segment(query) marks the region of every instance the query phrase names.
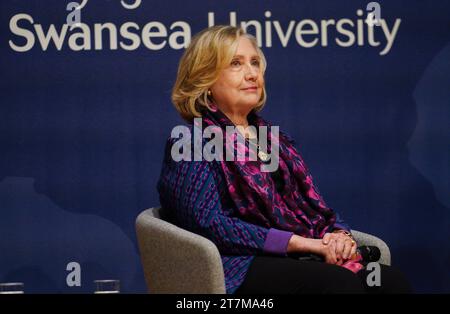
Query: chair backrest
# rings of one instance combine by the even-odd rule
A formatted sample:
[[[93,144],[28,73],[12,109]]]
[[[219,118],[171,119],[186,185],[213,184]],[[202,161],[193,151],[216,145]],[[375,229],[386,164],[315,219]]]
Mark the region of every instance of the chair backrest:
[[[359,231],[355,230],[351,230],[352,233],[359,246],[375,246],[379,248],[381,254],[380,258],[379,263],[387,265],[391,265],[391,255],[390,250],[387,244],[381,239],[373,235]]]
[[[161,207],[155,207],[148,209],[146,212],[148,216],[156,218],[161,219],[162,211],[163,211]]]
[[[218,249],[211,241],[201,236],[178,227],[164,220],[164,211],[158,207],[144,210],[136,219],[136,229],[143,268],[149,293],[225,293],[223,267]]]

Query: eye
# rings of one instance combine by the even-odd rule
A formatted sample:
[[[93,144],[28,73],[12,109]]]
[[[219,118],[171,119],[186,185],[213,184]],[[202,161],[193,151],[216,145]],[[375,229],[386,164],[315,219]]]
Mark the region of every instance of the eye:
[[[240,61],[236,59],[234,60],[232,60],[230,64],[232,67],[237,67],[241,65]]]
[[[255,66],[259,67],[260,65],[260,61],[257,59],[253,59],[252,61],[252,65]]]

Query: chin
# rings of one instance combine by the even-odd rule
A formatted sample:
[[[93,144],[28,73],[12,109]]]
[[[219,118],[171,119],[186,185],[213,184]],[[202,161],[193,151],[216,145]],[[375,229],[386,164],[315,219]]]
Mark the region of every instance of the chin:
[[[247,106],[248,107],[253,107],[257,106],[258,103],[261,97],[259,96],[255,96],[253,97],[252,97],[242,101],[243,105]]]
[[[246,108],[249,112],[257,107],[258,103],[259,102],[250,102],[252,103],[247,103],[242,105],[241,108]]]

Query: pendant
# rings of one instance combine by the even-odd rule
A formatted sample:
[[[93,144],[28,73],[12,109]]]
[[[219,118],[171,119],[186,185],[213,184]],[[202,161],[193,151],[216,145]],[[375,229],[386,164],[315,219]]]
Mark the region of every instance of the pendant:
[[[266,162],[270,160],[270,156],[266,153],[260,150],[258,152],[258,157],[264,162]]]

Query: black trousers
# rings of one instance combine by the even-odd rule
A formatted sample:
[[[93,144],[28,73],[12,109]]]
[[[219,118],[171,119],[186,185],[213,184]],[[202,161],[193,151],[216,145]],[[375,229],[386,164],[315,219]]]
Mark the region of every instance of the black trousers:
[[[362,270],[356,274],[343,267],[318,261],[308,261],[300,260],[289,257],[261,256],[256,256],[251,264],[245,280],[241,286],[237,289],[236,294],[337,294],[341,293],[350,294],[375,293],[385,294],[398,293],[412,293],[410,284],[400,271],[392,267],[380,264],[381,268],[380,279],[380,286],[374,286],[370,287],[367,283],[367,276],[372,271]]]

